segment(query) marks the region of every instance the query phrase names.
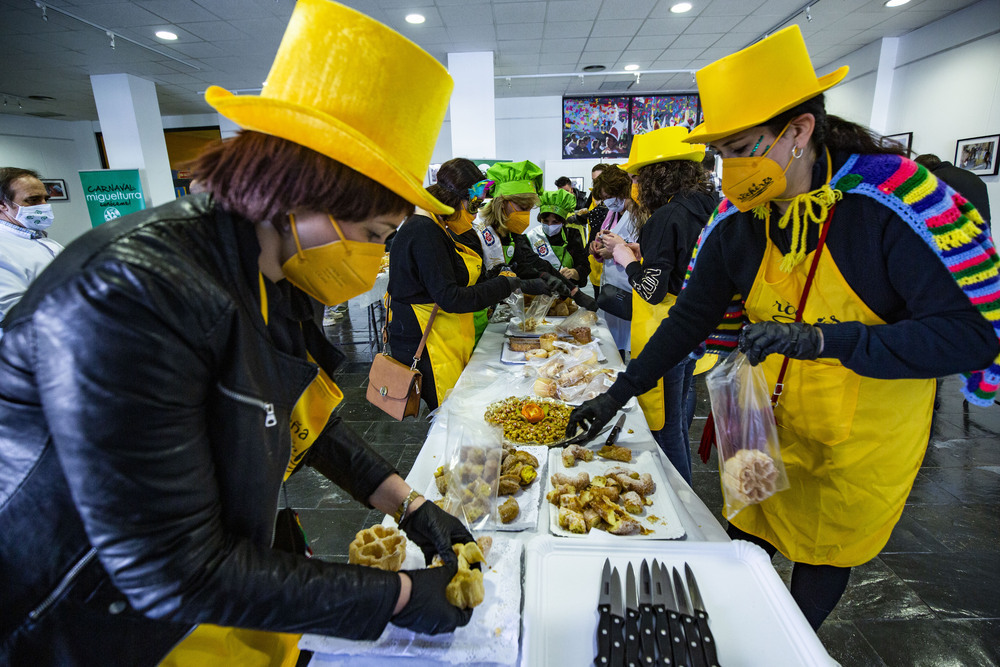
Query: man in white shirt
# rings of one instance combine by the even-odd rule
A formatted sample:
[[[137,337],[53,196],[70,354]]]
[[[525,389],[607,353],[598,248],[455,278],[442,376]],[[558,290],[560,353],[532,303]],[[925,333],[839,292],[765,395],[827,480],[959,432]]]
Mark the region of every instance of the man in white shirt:
[[[35,278],[63,248],[60,244],[48,238],[45,230],[52,224],[53,216],[46,189],[37,172],[31,170],[13,167],[0,167],[0,336],[2,336],[2,320],[13,306],[18,302]]]

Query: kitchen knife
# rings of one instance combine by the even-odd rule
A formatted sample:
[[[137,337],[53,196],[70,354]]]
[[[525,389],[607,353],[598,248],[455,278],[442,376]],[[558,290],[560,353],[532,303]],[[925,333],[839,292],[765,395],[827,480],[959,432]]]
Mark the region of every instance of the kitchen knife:
[[[659,656],[656,664],[662,667],[674,667],[684,664],[683,659],[684,642],[679,617],[673,612],[677,620],[672,624],[666,607],[669,599],[669,604],[673,606],[672,596],[670,589],[669,578],[663,565],[654,560],[652,569],[653,583],[653,601],[656,618],[656,642]],[[678,635],[675,650],[674,634],[675,630]]]
[[[674,567],[672,571],[674,588],[681,620],[683,624],[690,663],[694,667],[707,667],[697,624],[690,605],[684,583],[678,570]]]
[[[610,651],[609,664],[613,667],[622,667],[625,663],[624,630],[624,619],[621,580],[618,570],[614,568],[612,572],[611,585],[611,600],[610,604],[611,620],[609,633],[610,637]]]
[[[640,568],[639,603],[640,662],[644,666],[651,666],[655,664],[655,642],[653,625],[654,621],[654,614],[652,604],[652,583],[649,565],[644,558]]]
[[[608,446],[614,445],[620,435],[626,418],[626,414],[622,414],[618,419],[611,431],[605,443]]]
[[[625,628],[626,663],[627,667],[639,667],[639,648],[640,644],[639,633],[639,611],[637,597],[637,587],[634,569],[630,561],[626,573],[626,585],[625,608],[626,617]]]
[[[600,584],[600,591],[598,603],[599,620],[597,630],[597,655],[593,663],[599,667],[608,667],[610,660],[610,612],[611,590],[611,570],[610,561],[606,559],[603,567]]]
[[[708,615],[694,574],[689,564],[685,563],[685,574],[692,605],[701,640],[704,653],[708,667],[718,667],[718,659],[714,637],[708,625]]]

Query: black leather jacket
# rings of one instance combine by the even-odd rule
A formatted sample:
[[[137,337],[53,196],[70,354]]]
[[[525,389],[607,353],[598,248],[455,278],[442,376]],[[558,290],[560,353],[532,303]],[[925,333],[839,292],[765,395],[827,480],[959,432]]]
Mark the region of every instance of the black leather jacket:
[[[187,198],[99,227],[72,244],[47,268],[5,320],[0,356],[0,664],[155,665],[196,623],[374,639],[388,622],[400,589],[397,575],[366,568],[313,561],[271,549],[279,489],[290,451],[289,416],[297,398],[318,372],[304,357],[278,348],[262,318],[256,294],[258,244],[251,224],[221,211],[204,195]],[[304,459],[363,503],[394,469],[334,417]]]

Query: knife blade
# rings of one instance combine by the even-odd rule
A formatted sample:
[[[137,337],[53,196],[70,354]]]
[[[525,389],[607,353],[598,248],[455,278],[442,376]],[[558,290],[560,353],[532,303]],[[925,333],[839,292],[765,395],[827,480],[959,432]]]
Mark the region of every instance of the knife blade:
[[[663,592],[666,620],[665,627],[668,633],[673,665],[675,667],[687,667],[691,664],[687,654],[686,642],[683,631],[683,626],[674,596],[669,574],[665,565],[660,562],[658,580]]]
[[[609,559],[606,558],[601,575],[598,609],[599,618],[596,637],[597,641],[597,655],[594,660],[594,664],[599,667],[608,667],[610,660],[610,612],[611,590],[611,568]]]
[[[610,631],[610,653],[609,664],[613,667],[620,667],[625,664],[624,629],[624,623],[623,600],[621,579],[618,571],[616,567],[612,570],[610,613],[611,618]]]
[[[639,629],[641,645],[640,650],[640,661],[642,665],[650,666],[655,664],[655,642],[653,629],[654,615],[652,604],[652,583],[649,565],[644,558],[640,568],[639,607]]]
[[[625,627],[626,643],[626,666],[631,667],[639,667],[639,613],[637,597],[637,584],[633,564],[629,562],[626,573],[626,593],[625,600],[626,620]]]
[[[704,653],[696,621],[691,611],[691,607],[682,578],[676,567],[672,568],[674,590],[677,600],[680,617],[683,624],[685,637],[687,641],[688,654],[693,667],[707,667]]]
[[[681,634],[677,639],[675,650],[674,635],[674,629],[671,624],[670,614],[667,610],[667,600],[674,595],[670,591],[670,583],[666,568],[653,560],[653,608],[656,613],[656,648],[659,654],[656,664],[666,667],[674,667],[678,665],[683,665],[684,637],[680,627],[680,617],[676,622],[676,631]]]
[[[611,431],[605,443],[608,446],[614,445],[620,435],[626,418],[626,414],[622,414],[618,419]]]
[[[697,624],[702,646],[708,667],[718,667],[718,659],[715,641],[708,624],[708,615],[694,574],[689,564],[685,562],[685,575]]]

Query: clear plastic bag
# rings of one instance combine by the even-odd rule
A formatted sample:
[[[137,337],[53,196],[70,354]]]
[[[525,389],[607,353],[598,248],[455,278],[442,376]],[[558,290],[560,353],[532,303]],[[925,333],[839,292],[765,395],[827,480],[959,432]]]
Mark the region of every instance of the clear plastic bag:
[[[748,505],[760,503],[775,493],[790,487],[782,461],[776,426],[765,376],[762,368],[752,366],[742,352],[735,351],[706,376],[706,382],[711,401],[717,444],[719,451],[719,465],[724,501],[724,516],[730,520]]]
[[[483,421],[471,419],[449,411],[445,463],[435,474],[435,481],[444,498],[440,502],[441,508],[462,520],[477,537],[481,535],[491,521],[496,525],[496,502],[502,452],[502,430]]]
[[[573,336],[573,329],[578,329],[587,328],[592,337],[593,327],[597,326],[598,322],[596,313],[587,310],[583,308],[579,308],[567,317],[556,326],[556,332],[565,335]]]
[[[520,314],[521,330],[526,333],[534,332],[543,322],[547,316],[548,311],[552,303],[556,297],[551,295],[540,295],[532,298],[530,300],[525,297],[520,300],[522,312]]]

